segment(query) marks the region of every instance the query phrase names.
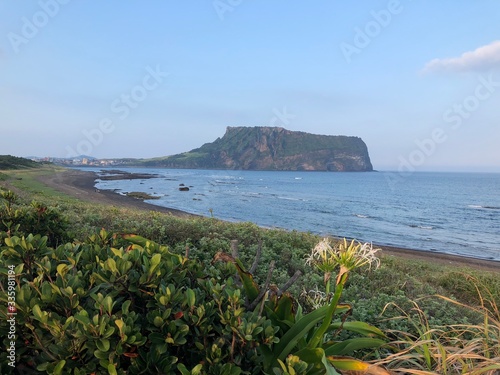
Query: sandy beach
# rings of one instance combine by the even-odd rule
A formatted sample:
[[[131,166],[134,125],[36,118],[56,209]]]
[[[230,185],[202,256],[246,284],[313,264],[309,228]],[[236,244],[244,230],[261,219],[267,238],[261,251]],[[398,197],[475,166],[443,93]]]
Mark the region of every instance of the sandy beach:
[[[130,197],[120,195],[112,191],[100,190],[96,190],[94,186],[97,175],[95,172],[75,170],[70,170],[42,176],[38,177],[41,182],[54,189],[61,192],[84,201],[107,205],[116,206],[149,211],[154,211],[166,213],[181,217],[187,218],[197,216],[182,211],[154,205],[146,203],[141,200]],[[426,261],[432,261],[433,263],[450,265],[458,267],[471,267],[482,270],[496,272],[500,272],[500,262],[458,256],[441,253],[386,246],[376,246],[382,248],[382,257],[386,255]],[[125,178],[133,178],[132,174],[122,176]]]

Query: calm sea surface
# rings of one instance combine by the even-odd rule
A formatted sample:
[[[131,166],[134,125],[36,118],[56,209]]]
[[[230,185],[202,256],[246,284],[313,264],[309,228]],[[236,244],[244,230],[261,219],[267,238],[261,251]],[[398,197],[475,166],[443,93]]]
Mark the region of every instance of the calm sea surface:
[[[217,218],[233,221],[250,221],[266,227],[275,227],[348,237],[383,245],[390,245],[428,251],[434,251],[500,261],[500,174],[458,173],[415,173],[408,175],[389,174],[384,172],[362,173],[292,172],[200,170],[186,170],[127,168],[128,172],[158,174],[158,178],[139,180],[97,181],[98,189],[116,189],[117,193],[139,191],[162,197],[149,203],[178,209],[192,213],[210,216],[210,209]],[[191,188],[186,192],[179,191],[180,183]],[[107,169],[91,169],[108,173]]]

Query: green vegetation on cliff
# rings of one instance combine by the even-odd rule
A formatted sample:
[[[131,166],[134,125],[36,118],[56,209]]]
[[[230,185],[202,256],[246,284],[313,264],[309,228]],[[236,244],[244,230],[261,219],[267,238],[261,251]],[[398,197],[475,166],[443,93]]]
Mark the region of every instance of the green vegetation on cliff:
[[[0,170],[9,170],[29,168],[36,168],[40,166],[40,164],[31,160],[19,157],[8,155],[0,155]]]
[[[144,160],[140,163],[145,166],[157,166],[173,168],[239,169],[246,170],[303,170],[326,171],[373,171],[366,144],[358,137],[318,135],[301,132],[291,131],[277,127],[228,127],[224,136],[191,151],[167,157]]]

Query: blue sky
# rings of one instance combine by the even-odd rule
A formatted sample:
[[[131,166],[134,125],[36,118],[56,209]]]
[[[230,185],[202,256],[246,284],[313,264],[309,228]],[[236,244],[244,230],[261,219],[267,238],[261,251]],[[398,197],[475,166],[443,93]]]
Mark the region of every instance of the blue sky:
[[[105,2],[74,0],[6,1],[0,2],[0,122],[2,139],[0,154],[66,157],[79,152],[98,157],[152,157],[174,154],[192,149],[223,135],[227,126],[276,126],[319,134],[360,136],[367,143],[374,168],[381,170],[433,170],[500,171],[500,28],[498,24],[500,1],[487,0],[480,2],[451,0],[433,1],[303,1],[287,0],[127,1],[109,0]]]

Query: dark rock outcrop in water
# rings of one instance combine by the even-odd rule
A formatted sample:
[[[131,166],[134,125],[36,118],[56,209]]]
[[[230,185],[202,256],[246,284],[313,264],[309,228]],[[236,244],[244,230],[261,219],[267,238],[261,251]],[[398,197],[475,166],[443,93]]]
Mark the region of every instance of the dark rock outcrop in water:
[[[366,145],[360,137],[318,135],[295,131],[291,131],[278,127],[228,127],[223,137],[188,152],[167,157],[147,160],[143,160],[142,165],[175,168],[261,170],[306,171],[373,171]]]

